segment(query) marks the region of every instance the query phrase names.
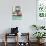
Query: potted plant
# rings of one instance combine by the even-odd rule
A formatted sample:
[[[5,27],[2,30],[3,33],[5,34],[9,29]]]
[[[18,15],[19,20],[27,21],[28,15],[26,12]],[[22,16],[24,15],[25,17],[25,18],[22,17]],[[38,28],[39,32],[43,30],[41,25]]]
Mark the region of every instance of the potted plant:
[[[46,33],[44,32],[35,32],[33,35],[37,38],[37,42],[40,43],[41,43],[40,40],[44,37]]]

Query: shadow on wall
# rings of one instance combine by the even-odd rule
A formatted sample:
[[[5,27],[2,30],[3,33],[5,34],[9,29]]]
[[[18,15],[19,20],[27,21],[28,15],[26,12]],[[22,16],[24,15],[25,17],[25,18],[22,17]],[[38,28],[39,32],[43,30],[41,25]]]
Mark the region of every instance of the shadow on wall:
[[[5,29],[3,33],[3,34],[6,33],[10,33],[11,32],[11,28],[7,28],[9,29]]]
[[[10,33],[11,28],[10,28],[3,30],[3,31],[0,35],[0,42],[3,42],[4,40],[4,34],[7,33],[5,32]]]

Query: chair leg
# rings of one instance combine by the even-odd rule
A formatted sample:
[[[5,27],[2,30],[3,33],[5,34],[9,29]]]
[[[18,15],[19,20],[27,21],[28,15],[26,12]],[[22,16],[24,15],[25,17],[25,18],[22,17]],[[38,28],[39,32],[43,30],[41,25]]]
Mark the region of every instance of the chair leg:
[[[7,46],[7,42],[5,40],[5,46]]]
[[[19,46],[18,43],[18,33],[17,36],[15,40],[17,40],[17,41],[15,46]]]
[[[4,43],[5,41],[5,46],[7,46],[7,34],[5,34],[5,40]]]

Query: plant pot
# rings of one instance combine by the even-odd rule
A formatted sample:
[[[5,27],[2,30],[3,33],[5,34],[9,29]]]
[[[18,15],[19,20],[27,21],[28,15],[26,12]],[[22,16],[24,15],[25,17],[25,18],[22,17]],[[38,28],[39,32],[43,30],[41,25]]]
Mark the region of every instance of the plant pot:
[[[37,43],[41,44],[42,43],[43,43],[45,39],[37,39]]]
[[[40,43],[40,39],[37,39],[37,43]]]

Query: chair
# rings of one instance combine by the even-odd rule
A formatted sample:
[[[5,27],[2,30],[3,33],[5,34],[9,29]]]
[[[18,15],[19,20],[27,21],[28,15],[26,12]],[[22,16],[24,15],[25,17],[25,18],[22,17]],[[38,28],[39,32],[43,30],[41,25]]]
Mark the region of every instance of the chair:
[[[11,36],[17,36],[16,46],[18,46],[18,34],[14,34],[6,33],[5,36],[5,46],[6,46],[8,45],[7,38],[11,38],[10,37]],[[15,39],[16,41],[16,38]],[[8,37],[8,36],[9,36],[9,37]]]
[[[25,41],[21,41],[19,44],[19,46],[30,46],[29,37],[29,33],[21,33],[21,37],[23,37],[21,39]],[[25,39],[27,40],[24,40]]]
[[[17,45],[15,46],[18,46],[18,27],[14,28],[11,28],[11,33],[5,33],[5,46],[7,46],[8,42],[7,44],[7,38],[10,38],[12,36],[17,36]],[[16,40],[16,39],[15,38],[15,40]]]

